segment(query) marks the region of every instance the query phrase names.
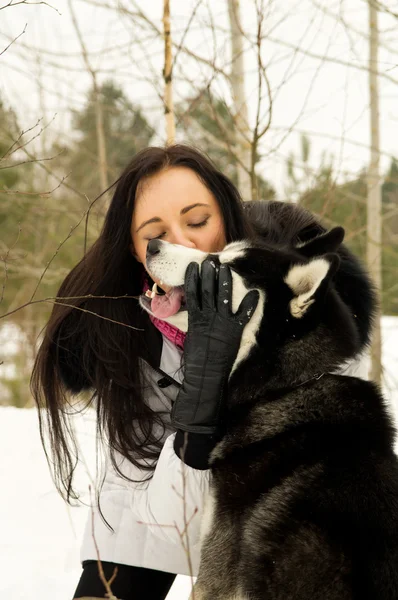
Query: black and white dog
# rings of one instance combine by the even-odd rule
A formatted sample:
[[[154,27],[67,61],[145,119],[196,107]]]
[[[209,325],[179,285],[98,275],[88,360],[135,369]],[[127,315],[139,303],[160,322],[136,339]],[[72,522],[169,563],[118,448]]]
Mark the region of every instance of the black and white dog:
[[[334,373],[361,350],[367,337],[358,325],[359,317],[343,299],[344,286],[337,290],[335,283],[345,254],[341,252],[344,230],[335,228],[293,248],[265,242],[234,242],[213,257],[215,261],[231,266],[233,281],[233,311],[237,309],[248,289],[258,289],[260,297],[255,313],[244,329],[240,349],[229,379],[227,433],[211,454],[211,487],[202,522],[202,553],[194,600],[398,600],[398,462],[393,450],[395,432],[379,389],[371,382]],[[170,286],[183,286],[186,266],[192,261],[202,262],[207,255],[200,251],[157,241],[157,253],[152,256],[148,267],[152,274]],[[187,330],[187,313],[182,309],[166,320],[183,330]],[[362,275],[353,271],[347,276],[358,280],[359,291]],[[142,306],[150,312],[150,301],[142,299]]]

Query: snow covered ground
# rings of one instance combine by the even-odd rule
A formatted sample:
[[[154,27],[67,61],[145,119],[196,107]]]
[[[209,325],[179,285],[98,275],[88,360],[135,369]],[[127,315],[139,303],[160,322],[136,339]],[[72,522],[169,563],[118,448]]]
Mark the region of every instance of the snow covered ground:
[[[79,557],[80,542],[88,510],[85,506],[79,507],[69,507],[58,494],[51,479],[40,441],[36,409],[17,409],[13,407],[0,407],[0,567],[0,597],[15,600],[71,600],[81,572]],[[89,472],[94,473],[93,449],[94,425],[92,416],[85,415],[78,424],[79,437]],[[189,595],[189,577],[180,577],[169,594],[168,600],[185,600]],[[79,474],[79,490],[88,489],[89,479],[83,468]]]
[[[18,409],[11,407],[0,407],[0,556],[0,597],[15,600],[71,600],[81,570],[79,562],[79,546],[87,511],[86,507],[69,508],[58,495],[51,480],[40,442],[35,409]],[[386,317],[383,321],[383,351],[386,383],[385,391],[394,413],[398,414],[398,318]],[[80,439],[90,472],[92,466],[93,450],[92,444],[94,428],[92,418],[87,415],[79,422]],[[186,600],[189,595],[190,583],[188,577],[178,577],[167,600]],[[81,486],[89,484],[87,476],[84,469],[79,475]]]

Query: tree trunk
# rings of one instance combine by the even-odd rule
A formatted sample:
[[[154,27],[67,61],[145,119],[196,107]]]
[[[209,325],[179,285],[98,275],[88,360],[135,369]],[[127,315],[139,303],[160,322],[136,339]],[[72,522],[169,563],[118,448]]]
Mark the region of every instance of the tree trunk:
[[[167,144],[170,145],[175,143],[175,120],[173,100],[172,75],[172,47],[171,40],[170,17],[170,0],[164,0],[163,24],[164,28],[165,53],[164,72],[165,91],[164,98],[164,105],[166,121],[166,130]]]
[[[248,118],[248,111],[245,93],[245,78],[243,48],[243,36],[240,18],[240,0],[228,0],[228,6],[231,34],[232,63],[230,77],[234,108],[235,138],[235,151],[238,162],[237,170],[238,174],[238,186],[243,200],[251,200],[251,174],[252,169],[251,144],[251,135]]]
[[[97,81],[96,71],[91,66],[87,49],[77,21],[73,7],[72,0],[68,0],[69,7],[73,24],[81,47],[83,59],[87,69],[91,76],[93,84],[93,89],[95,97],[96,134],[97,140],[97,152],[100,183],[103,192],[109,187],[108,180],[108,175],[107,158],[105,137],[104,128],[103,113],[99,87]]]
[[[107,168],[107,159],[105,135],[104,131],[103,108],[101,102],[100,92],[97,85],[96,76],[93,76],[94,83],[95,103],[96,125],[97,148],[98,154],[98,159],[100,178],[101,189],[104,191],[109,187]]]
[[[378,12],[373,0],[368,0],[369,12],[369,38],[370,42],[369,53],[369,85],[370,107],[371,143],[371,154],[368,172],[367,221],[367,265],[380,297],[382,289],[381,259],[382,255],[382,231],[381,208],[381,182],[379,170],[380,152],[379,118],[378,68]],[[376,317],[371,348],[371,361],[370,378],[379,383],[381,382],[382,367],[381,362],[381,310],[379,306]]]

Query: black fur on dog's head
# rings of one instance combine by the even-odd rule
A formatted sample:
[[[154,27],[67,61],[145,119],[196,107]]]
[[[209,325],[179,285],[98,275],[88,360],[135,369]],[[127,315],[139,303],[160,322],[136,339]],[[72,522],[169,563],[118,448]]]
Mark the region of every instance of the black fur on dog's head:
[[[341,263],[337,252],[343,240],[344,230],[339,226],[330,231],[319,235],[296,249],[287,249],[258,240],[237,251],[235,257],[226,261],[234,272],[243,279],[246,288],[255,288],[263,291],[264,297],[261,320],[256,333],[256,343],[250,350],[250,368],[239,369],[239,364],[234,366],[233,373],[239,372],[239,379],[261,381],[269,388],[276,388],[299,384],[315,376],[334,370],[356,355],[362,348],[361,338],[356,323],[356,317],[335,290],[334,281]],[[222,253],[220,259],[224,263]]]
[[[244,209],[258,236],[269,244],[294,249],[306,255],[306,244],[310,241],[321,236],[328,231],[315,215],[298,205],[286,202],[272,201],[268,202],[244,202]],[[337,250],[340,260],[340,266],[334,277],[334,287],[343,301],[355,317],[355,322],[361,342],[362,348],[369,344],[377,300],[377,293],[362,263],[343,243]],[[318,251],[322,254],[322,248],[311,247],[311,252]]]

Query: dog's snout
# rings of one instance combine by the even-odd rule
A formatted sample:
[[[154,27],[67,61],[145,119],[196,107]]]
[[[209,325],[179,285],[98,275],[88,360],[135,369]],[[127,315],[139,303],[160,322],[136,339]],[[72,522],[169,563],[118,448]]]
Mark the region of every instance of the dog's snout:
[[[149,257],[154,256],[160,252],[161,241],[158,239],[151,239],[148,244],[146,253],[148,258]]]

